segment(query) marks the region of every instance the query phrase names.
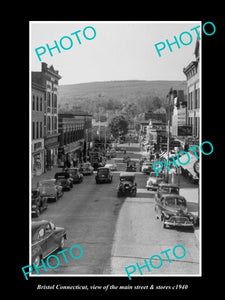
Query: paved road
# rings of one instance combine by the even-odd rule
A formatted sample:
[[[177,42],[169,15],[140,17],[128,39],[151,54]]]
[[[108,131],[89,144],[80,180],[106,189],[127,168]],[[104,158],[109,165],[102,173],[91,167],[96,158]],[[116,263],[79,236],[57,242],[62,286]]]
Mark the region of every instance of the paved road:
[[[159,221],[155,219],[153,200],[154,193],[146,191],[145,187],[147,176],[138,172],[136,179],[138,187],[137,198],[117,198],[116,188],[119,181],[119,174],[115,171],[112,183],[96,185],[94,175],[84,177],[83,183],[74,185],[72,190],[64,193],[64,196],[55,203],[49,203],[48,209],[41,214],[39,218],[34,218],[35,220],[42,219],[50,220],[58,226],[64,227],[67,231],[68,235],[68,239],[65,243],[65,248],[69,249],[72,245],[80,245],[83,250],[83,255],[80,259],[76,260],[67,255],[68,261],[67,264],[61,256],[59,268],[53,269],[48,269],[47,273],[44,269],[40,269],[41,274],[116,274],[126,275],[124,268],[129,265],[139,262],[141,266],[144,259],[179,244],[183,245],[188,252],[182,263],[174,261],[170,264],[166,263],[158,270],[153,270],[162,274],[175,273],[196,274],[199,268],[198,257],[198,241],[193,232],[180,230],[162,229]],[[120,170],[125,170],[125,164],[118,164]],[[49,262],[53,267],[56,263],[52,257]],[[78,256],[80,254],[74,249],[73,253]]]

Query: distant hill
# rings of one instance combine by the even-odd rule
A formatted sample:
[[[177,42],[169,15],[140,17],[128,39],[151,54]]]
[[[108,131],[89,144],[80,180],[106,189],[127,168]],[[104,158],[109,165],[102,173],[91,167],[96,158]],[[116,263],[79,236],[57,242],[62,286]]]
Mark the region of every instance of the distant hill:
[[[145,110],[147,102],[151,103],[155,96],[161,99],[163,105],[166,101],[166,96],[171,88],[179,90],[184,90],[184,94],[186,94],[187,84],[186,86],[186,81],[155,81],[133,80],[129,80],[127,81],[116,81],[94,82],[77,84],[63,85],[59,85],[58,90],[59,107],[74,107],[78,106],[91,112],[95,111],[97,105],[104,106],[107,101],[107,109],[110,107],[114,108],[115,103],[120,110],[120,105],[124,105],[130,103],[134,103],[138,106],[141,105]]]

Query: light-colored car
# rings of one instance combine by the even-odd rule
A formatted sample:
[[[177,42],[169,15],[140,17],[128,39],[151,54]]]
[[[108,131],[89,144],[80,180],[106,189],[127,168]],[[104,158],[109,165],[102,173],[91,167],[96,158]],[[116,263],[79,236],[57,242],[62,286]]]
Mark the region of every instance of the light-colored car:
[[[146,184],[147,191],[148,190],[153,189],[157,190],[159,183],[163,182],[164,180],[163,174],[162,176],[160,173],[158,177],[155,172],[151,172]]]
[[[80,169],[83,175],[89,175],[93,174],[94,168],[92,166],[90,162],[85,162],[87,163],[83,163]]]
[[[111,163],[107,163],[104,167],[108,168],[112,171],[117,171],[117,164],[114,162],[109,162]]]
[[[151,174],[149,173],[153,170],[152,163],[150,161],[147,161],[143,162],[143,163],[142,167],[141,172],[145,174]]]
[[[39,181],[37,185],[40,191],[40,195],[49,199],[54,199],[56,202],[57,200],[57,199],[63,195],[63,190],[61,184],[60,186],[56,180],[57,179],[50,179],[46,180]]]

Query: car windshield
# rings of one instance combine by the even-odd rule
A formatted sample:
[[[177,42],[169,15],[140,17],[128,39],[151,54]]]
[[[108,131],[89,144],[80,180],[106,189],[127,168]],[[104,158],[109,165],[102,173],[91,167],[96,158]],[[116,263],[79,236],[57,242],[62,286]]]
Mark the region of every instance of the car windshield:
[[[166,198],[165,201],[165,205],[168,206],[186,206],[186,202],[185,199],[181,198]]]
[[[150,177],[156,177],[156,173],[154,172],[150,174]]]
[[[129,181],[133,182],[134,178],[135,177],[129,176],[122,176],[124,177],[120,177],[120,181],[122,182],[125,181]]]
[[[164,193],[180,194],[179,193],[179,188],[166,186],[163,186],[159,189]]]
[[[48,181],[43,181],[39,182],[39,186],[53,186],[54,185],[54,181],[50,180]]]
[[[98,170],[98,174],[108,174],[109,170],[110,169],[105,168],[104,169],[100,169]]]
[[[76,175],[78,172],[78,170],[76,169],[70,169],[68,170],[70,174],[71,173]]]

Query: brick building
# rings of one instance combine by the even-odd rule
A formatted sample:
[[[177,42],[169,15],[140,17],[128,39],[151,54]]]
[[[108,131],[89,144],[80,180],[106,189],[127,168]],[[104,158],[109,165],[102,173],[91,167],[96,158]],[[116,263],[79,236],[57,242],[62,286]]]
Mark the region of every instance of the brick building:
[[[45,169],[51,169],[52,167],[57,165],[58,161],[58,135],[58,101],[57,97],[58,91],[58,83],[61,78],[58,71],[54,70],[53,66],[48,67],[46,63],[43,62],[41,65],[41,72],[32,72],[32,82],[40,85],[44,87],[45,91],[44,102],[43,101],[44,111],[44,137],[45,159]]]

